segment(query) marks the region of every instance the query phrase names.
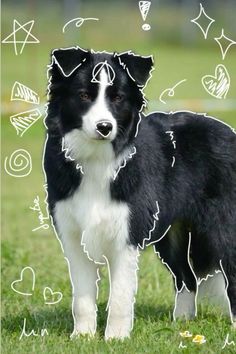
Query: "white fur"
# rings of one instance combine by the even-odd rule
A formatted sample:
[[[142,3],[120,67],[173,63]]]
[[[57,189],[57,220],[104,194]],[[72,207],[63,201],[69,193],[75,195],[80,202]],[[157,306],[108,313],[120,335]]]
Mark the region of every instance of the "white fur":
[[[216,305],[220,306],[220,307],[224,313],[229,315],[229,310],[230,312],[229,306],[226,289],[226,286],[224,277],[221,271],[217,270],[212,272],[206,277],[200,280],[199,285],[199,289],[198,298],[199,302],[203,302],[203,303]]]
[[[102,68],[100,75],[100,83],[98,95],[95,102],[85,115],[82,118],[83,121],[82,128],[87,135],[91,138],[97,138],[96,128],[96,124],[99,122],[104,121],[112,122],[113,128],[111,132],[108,137],[111,141],[115,138],[117,131],[117,124],[115,119],[112,115],[107,106],[105,98],[106,89],[109,84],[109,79],[106,70]]]
[[[139,253],[138,249],[132,246],[128,246],[123,249],[122,253],[116,254],[107,261],[108,265],[110,285],[110,294],[108,304],[108,315],[107,324],[105,332],[105,340],[115,338],[123,339],[129,336],[133,326],[135,296],[137,289],[137,282],[138,260]]]
[[[73,289],[74,334],[94,334],[96,330],[96,312],[97,270],[99,265],[109,262],[110,276],[110,295],[108,320],[106,330],[106,338],[123,338],[129,335],[133,322],[133,308],[134,298],[137,282],[136,276],[137,264],[137,250],[127,244],[129,230],[129,209],[127,204],[110,200],[110,182],[114,175],[115,170],[121,162],[121,158],[115,159],[110,141],[98,141],[97,147],[93,147],[94,140],[89,142],[88,138],[84,136],[76,129],[65,135],[65,142],[76,162],[81,161],[84,173],[80,186],[71,197],[56,203],[55,208],[55,217],[57,228],[63,244],[65,255],[69,262],[69,267]]]
[[[195,292],[190,292],[192,291],[187,290],[186,286],[184,285],[180,291],[176,292],[175,305],[173,316],[175,320],[179,318],[189,319],[193,318],[196,314],[196,296]]]

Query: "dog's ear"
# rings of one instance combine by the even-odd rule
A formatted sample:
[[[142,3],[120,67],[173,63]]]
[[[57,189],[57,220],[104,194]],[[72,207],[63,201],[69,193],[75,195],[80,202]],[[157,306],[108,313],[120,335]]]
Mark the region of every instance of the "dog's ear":
[[[150,78],[151,71],[153,70],[153,64],[154,64],[152,56],[145,56],[147,57],[136,55],[130,52],[118,55],[119,61],[120,59],[120,64],[127,70],[132,79],[136,82],[138,86],[144,86],[149,78]]]
[[[78,47],[74,47],[76,48],[71,48],[57,49],[52,52],[52,56],[53,62],[57,64],[57,65],[60,69],[62,73],[65,77],[69,77],[79,66],[81,66],[84,61],[88,58],[89,52],[82,49]]]

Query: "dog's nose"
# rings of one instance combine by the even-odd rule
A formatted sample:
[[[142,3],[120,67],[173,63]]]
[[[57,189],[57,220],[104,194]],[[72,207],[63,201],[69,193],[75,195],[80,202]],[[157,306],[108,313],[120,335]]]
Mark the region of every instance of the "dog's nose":
[[[107,138],[110,134],[112,130],[113,126],[111,122],[107,121],[101,121],[96,124],[96,129],[97,133],[101,135],[102,137]]]

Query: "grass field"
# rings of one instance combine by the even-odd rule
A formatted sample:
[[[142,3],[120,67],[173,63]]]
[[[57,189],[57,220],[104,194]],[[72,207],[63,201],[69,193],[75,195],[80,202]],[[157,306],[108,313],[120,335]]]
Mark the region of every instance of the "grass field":
[[[182,108],[203,111],[224,121],[236,128],[236,80],[236,53],[232,46],[224,62],[231,77],[231,85],[226,99],[218,100],[208,95],[201,85],[201,77],[206,74],[214,74],[215,66],[222,62],[219,48],[213,42],[213,36],[218,34],[219,26],[211,34],[211,38],[197,46],[192,45],[186,46],[175,43],[159,42],[154,38],[160,38],[159,28],[154,26],[155,17],[154,11],[150,20],[153,25],[153,32],[147,36],[140,30],[142,22],[138,13],[134,14],[132,9],[128,8],[113,10],[101,23],[101,27],[87,27],[79,32],[79,40],[71,28],[67,38],[62,36],[61,28],[65,21],[58,12],[48,8],[48,14],[44,11],[36,24],[36,33],[41,40],[40,45],[32,45],[25,48],[24,55],[16,57],[11,44],[5,45],[2,58],[3,64],[3,87],[2,94],[3,104],[2,127],[2,289],[2,352],[6,354],[45,353],[49,354],[68,353],[125,353],[129,354],[140,353],[177,353],[182,351],[189,354],[196,353],[235,353],[235,347],[231,346],[222,349],[227,334],[236,344],[236,333],[232,331],[228,319],[223,316],[219,310],[208,307],[202,311],[200,306],[198,318],[190,322],[172,322],[171,318],[174,305],[174,294],[171,276],[149,247],[140,257],[139,286],[136,300],[134,328],[131,337],[123,342],[115,341],[106,343],[103,338],[107,315],[105,310],[109,287],[106,268],[102,269],[102,277],[98,302],[98,332],[94,339],[80,338],[71,342],[69,336],[72,330],[71,299],[71,290],[66,262],[63,258],[63,253],[51,227],[47,230],[31,231],[39,225],[37,212],[30,209],[34,204],[34,200],[38,195],[43,212],[46,213],[43,201],[45,197],[43,186],[45,182],[41,167],[45,130],[42,119],[35,123],[21,139],[8,120],[11,114],[34,108],[30,104],[22,105],[10,101],[11,87],[16,80],[27,85],[40,94],[42,105],[40,109],[44,116],[44,108],[46,84],[46,67],[51,49],[78,44],[86,48],[91,47],[97,50],[114,50],[121,51],[132,49],[141,54],[154,54],[156,70],[145,91],[150,101],[149,110],[172,110],[179,109],[179,100],[185,100]],[[4,159],[17,149],[27,149],[32,157],[32,172],[24,178],[15,178],[4,172]],[[11,289],[11,283],[20,277],[21,270],[28,265],[34,269],[36,277],[35,288],[31,296],[20,295]],[[13,17],[17,15],[23,22],[36,16],[38,9],[6,7],[3,22],[3,36],[9,35]],[[43,289],[48,286],[64,295],[60,303],[53,305],[44,304]],[[188,80],[177,89],[174,98],[169,97],[167,106],[158,100],[161,91],[172,86],[182,79]],[[181,339],[179,332],[187,330],[194,334],[203,334],[207,343],[200,345]],[[98,7],[90,8],[83,5],[84,17],[93,15],[102,19],[104,10]],[[20,339],[25,318],[27,333],[34,329],[38,335],[45,327],[49,335],[24,337]],[[181,23],[181,18],[176,19],[173,11],[170,20],[174,21],[169,29],[170,33]],[[32,282],[30,278],[24,278],[24,290],[30,289]],[[178,349],[181,341],[188,348]],[[157,13],[160,22],[164,23],[164,17]],[[113,22],[112,13],[116,13],[116,18]],[[116,33],[119,22],[120,33]],[[52,22],[54,30],[50,31]]]

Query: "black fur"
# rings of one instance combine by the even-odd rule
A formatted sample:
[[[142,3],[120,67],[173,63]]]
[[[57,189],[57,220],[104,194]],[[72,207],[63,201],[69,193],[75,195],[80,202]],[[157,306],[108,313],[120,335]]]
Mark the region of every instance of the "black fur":
[[[145,59],[131,54],[113,55],[98,53],[83,52],[78,49],[70,49],[70,55],[65,51],[54,51],[55,59],[51,71],[50,101],[46,123],[48,127],[48,138],[45,155],[45,169],[47,176],[50,210],[56,203],[72,194],[80,184],[82,177],[80,171],[76,170],[73,161],[67,161],[61,151],[61,139],[65,133],[75,128],[81,129],[81,116],[89,109],[97,95],[98,86],[90,81],[92,69],[98,62],[106,60],[116,69],[116,77],[113,85],[107,89],[109,107],[119,126],[119,133],[112,143],[116,156],[129,146],[135,145],[137,152],[128,162],[125,168],[121,169],[115,181],[111,181],[110,188],[111,198],[128,203],[131,211],[130,230],[130,243],[136,246],[150,243],[156,241],[155,248],[176,276],[176,283],[179,291],[184,281],[189,290],[196,290],[196,281],[187,261],[188,234],[192,234],[191,255],[194,271],[199,277],[219,268],[220,259],[228,280],[228,294],[233,315],[236,316],[236,135],[230,127],[210,117],[189,112],[163,113],[157,112],[145,116],[139,112],[144,104],[144,100],[140,87],[144,85],[148,77],[152,65],[150,57]],[[77,93],[85,89],[91,93],[91,102],[81,102]],[[149,231],[153,226],[154,218],[157,208],[157,200],[160,208],[159,219],[149,240]],[[118,93],[122,96],[122,102],[114,103],[111,98]],[[173,225],[167,235],[158,241],[169,225]],[[142,118],[137,137],[135,135],[140,113]],[[171,139],[170,130],[176,143],[176,149]],[[176,162],[172,168],[173,156]],[[127,74],[127,68],[132,78]],[[63,66],[65,72],[60,71]]]

